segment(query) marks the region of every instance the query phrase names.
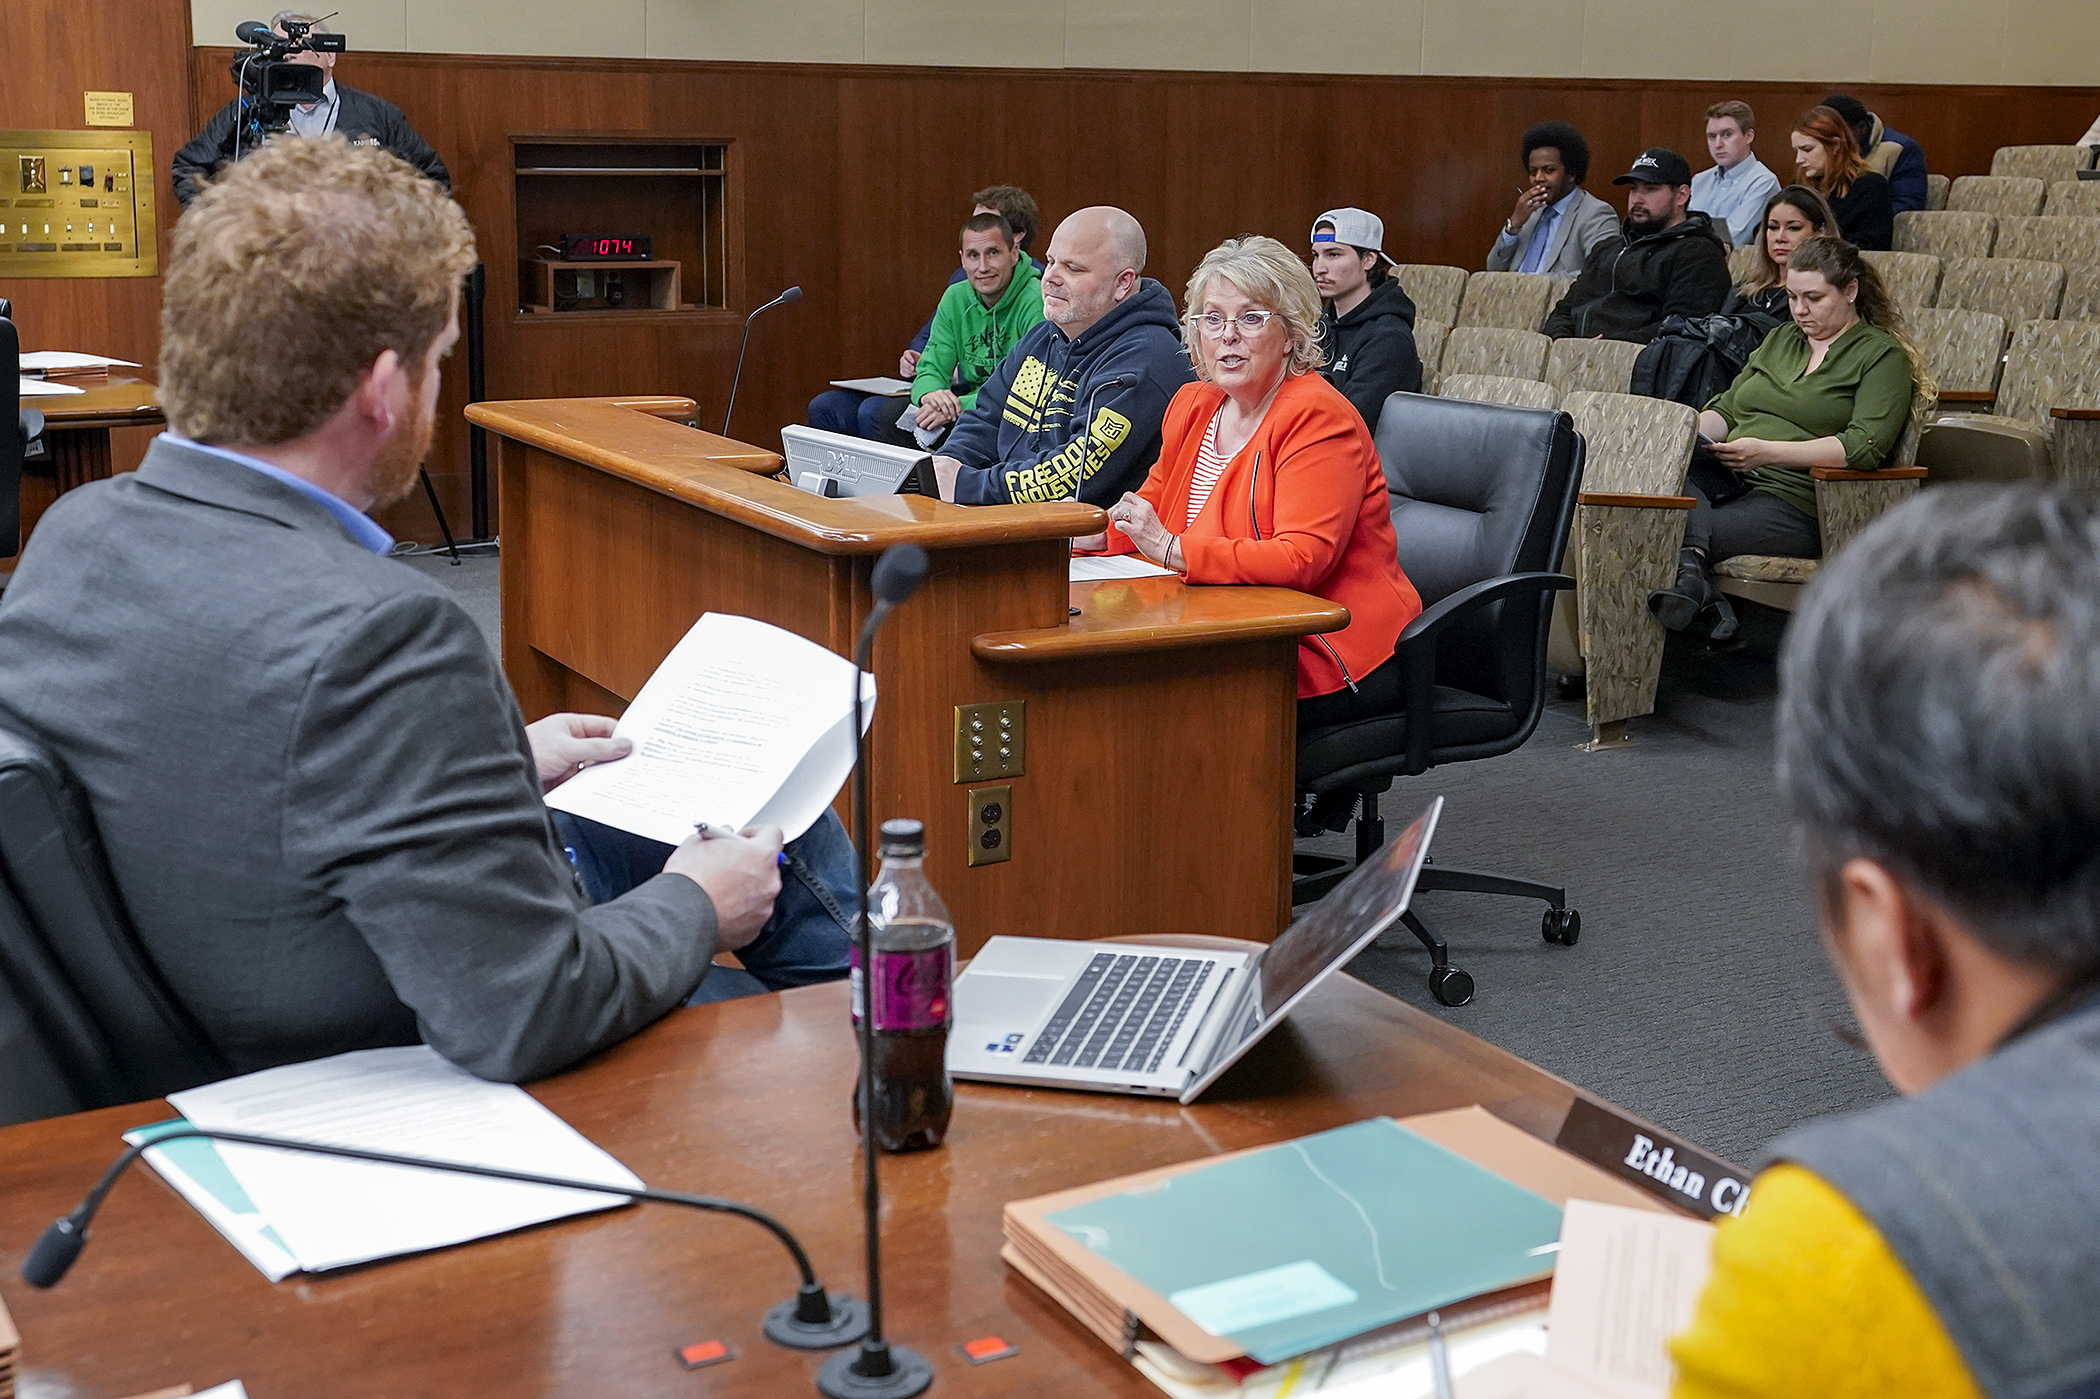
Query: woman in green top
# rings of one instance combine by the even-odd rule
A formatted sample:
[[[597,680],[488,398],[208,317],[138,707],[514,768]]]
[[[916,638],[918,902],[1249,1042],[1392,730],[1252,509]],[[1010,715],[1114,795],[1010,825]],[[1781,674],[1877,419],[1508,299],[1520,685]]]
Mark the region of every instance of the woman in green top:
[[[1731,385],[1698,416],[1702,447],[1718,470],[1694,471],[1687,487],[1698,501],[1688,520],[1676,583],[1649,597],[1650,610],[1670,630],[1686,630],[1701,621],[1715,640],[1726,640],[1736,631],[1733,613],[1710,579],[1712,565],[1741,553],[1816,558],[1821,549],[1811,468],[1876,469],[1892,454],[1911,417],[1923,375],[1922,362],[1903,342],[1900,314],[1872,268],[1850,243],[1828,234],[1803,240],[1788,259],[1785,280],[1792,322],[1771,332]]]

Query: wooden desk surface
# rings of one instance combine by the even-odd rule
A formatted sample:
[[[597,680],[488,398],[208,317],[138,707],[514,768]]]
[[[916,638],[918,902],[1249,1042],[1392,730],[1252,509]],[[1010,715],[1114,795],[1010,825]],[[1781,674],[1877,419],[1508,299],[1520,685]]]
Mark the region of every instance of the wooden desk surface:
[[[784,1351],[760,1335],[763,1310],[792,1293],[793,1268],[773,1238],[743,1221],[654,1205],[617,1210],[330,1277],[269,1284],[148,1169],[136,1168],[113,1191],[71,1276],[47,1293],[19,1281],[19,1261],[43,1228],[72,1207],[120,1148],[121,1131],[169,1115],[155,1102],[0,1130],[0,1286],[23,1337],[17,1380],[23,1399],[115,1399],[183,1381],[202,1387],[240,1376],[255,1399],[415,1396],[808,1396],[823,1356]],[[1000,1210],[1007,1200],[1319,1131],[1378,1114],[1404,1115],[1476,1103],[1549,1140],[1577,1095],[1572,1085],[1344,975],[1317,992],[1199,1104],[962,1083],[946,1148],[883,1161],[888,1334],[932,1360],[938,1396],[1156,1395],[1140,1376],[1000,1261]],[[580,1070],[535,1086],[535,1095],[653,1185],[738,1197],[772,1211],[801,1237],[828,1287],[862,1296],[857,1153],[847,1104],[857,1062],[841,983],[682,1011]],[[724,1338],[741,1358],[692,1374],[673,1362],[673,1346]],[[1021,1348],[1017,1357],[974,1368],[957,1356],[956,1343],[995,1332]]]
[[[972,652],[983,661],[1012,664],[1063,661],[1263,639],[1291,638],[1340,630],[1350,622],[1347,608],[1318,597],[1279,587],[1192,585],[1175,576],[1077,582],[1069,586],[1070,607],[1079,613],[1060,626],[980,634],[972,639]]]
[[[157,402],[157,388],[152,382],[113,372],[107,380],[55,381],[84,388],[83,394],[25,398],[22,405],[36,409],[44,415],[48,427],[63,430],[157,425],[166,421]]]
[[[931,548],[964,548],[1077,537],[1105,529],[1105,515],[1099,508],[1077,502],[971,507],[911,495],[826,500],[771,478],[781,461],[779,454],[672,423],[614,399],[498,401],[467,406],[469,420],[493,433],[597,469],[763,533],[825,555],[867,555],[905,541]]]

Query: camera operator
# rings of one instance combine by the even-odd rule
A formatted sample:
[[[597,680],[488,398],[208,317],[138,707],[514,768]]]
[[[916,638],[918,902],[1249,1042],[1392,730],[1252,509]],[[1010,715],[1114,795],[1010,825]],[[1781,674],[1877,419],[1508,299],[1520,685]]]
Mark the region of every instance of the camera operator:
[[[289,133],[302,137],[317,137],[337,131],[356,145],[375,145],[385,148],[449,190],[449,173],[437,153],[412,127],[398,107],[377,96],[337,84],[332,75],[338,54],[302,48],[289,54],[286,61],[321,68],[327,76],[319,101],[289,108]],[[245,130],[244,98],[239,94],[215,115],[206,127],[175,154],[171,168],[178,203],[187,208],[206,181],[261,142]],[[307,32],[326,35],[336,32],[324,22],[302,11],[284,10],[273,17],[269,28],[278,36],[296,38]],[[287,24],[305,27],[297,33]]]

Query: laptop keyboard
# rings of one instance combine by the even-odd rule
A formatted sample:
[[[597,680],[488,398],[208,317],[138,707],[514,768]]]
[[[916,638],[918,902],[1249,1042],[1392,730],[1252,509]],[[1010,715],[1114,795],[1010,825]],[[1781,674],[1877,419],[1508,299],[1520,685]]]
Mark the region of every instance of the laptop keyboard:
[[[1095,954],[1027,1052],[1023,1062],[1142,1073],[1156,1072],[1166,1051],[1216,965],[1214,959],[1108,953]]]

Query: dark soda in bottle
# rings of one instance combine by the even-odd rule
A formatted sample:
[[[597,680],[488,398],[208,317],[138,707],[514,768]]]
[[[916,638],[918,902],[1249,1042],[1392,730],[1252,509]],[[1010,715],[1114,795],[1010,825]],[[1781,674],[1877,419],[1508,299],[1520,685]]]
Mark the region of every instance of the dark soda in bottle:
[[[856,1025],[873,987],[872,1047],[875,1139],[883,1151],[902,1152],[939,1147],[945,1135],[953,1105],[952,1084],[945,1066],[945,1051],[952,1015],[954,928],[947,908],[924,874],[924,827],[917,820],[893,819],[881,825],[880,868],[869,894],[869,945],[874,975],[864,976],[857,946],[853,954],[852,997]],[[858,1081],[854,1093],[855,1126],[860,1127],[862,1104]]]

